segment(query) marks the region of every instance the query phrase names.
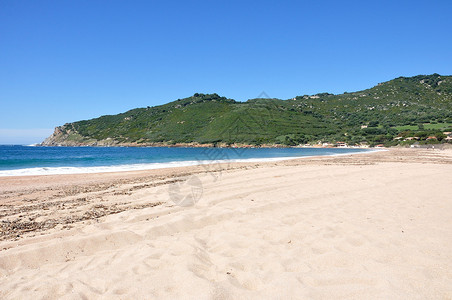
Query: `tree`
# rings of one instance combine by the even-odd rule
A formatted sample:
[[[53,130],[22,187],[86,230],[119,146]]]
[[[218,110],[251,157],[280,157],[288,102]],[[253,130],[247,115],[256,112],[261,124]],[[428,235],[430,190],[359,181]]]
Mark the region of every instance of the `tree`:
[[[295,146],[297,145],[290,136],[286,136],[284,142],[285,145],[290,146]]]
[[[371,121],[370,120],[368,127],[377,127],[379,123],[379,121],[375,120]]]
[[[421,132],[417,132],[416,135],[418,137],[421,139],[423,139],[423,140],[427,138],[429,134],[428,132],[424,131],[419,131]]]
[[[446,135],[441,132],[439,132],[435,134],[435,138],[436,137],[438,141],[441,141],[447,137]]]

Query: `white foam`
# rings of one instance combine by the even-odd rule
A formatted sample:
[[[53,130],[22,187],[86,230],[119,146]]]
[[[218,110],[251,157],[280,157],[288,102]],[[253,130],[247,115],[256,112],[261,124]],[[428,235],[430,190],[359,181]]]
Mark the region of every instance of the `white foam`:
[[[28,168],[12,170],[6,170],[0,171],[0,177],[11,176],[25,176],[48,175],[70,174],[93,173],[115,172],[128,171],[135,171],[168,168],[181,167],[199,165],[213,164],[233,162],[254,162],[275,161],[299,158],[297,157],[281,157],[277,158],[262,158],[219,160],[211,161],[213,160],[185,161],[178,161],[162,163],[132,164],[109,166],[81,167],[48,167]]]
[[[6,170],[0,171],[0,177],[13,176],[25,176],[48,175],[73,174],[94,173],[116,172],[149,170],[156,169],[180,167],[200,165],[241,162],[267,162],[288,160],[312,157],[313,156],[336,156],[366,153],[381,151],[386,151],[382,149],[383,150],[373,150],[362,152],[348,153],[311,155],[307,156],[287,157],[259,158],[236,159],[220,160],[205,160],[183,161],[177,161],[161,163],[131,164],[108,166],[78,167],[47,167],[27,168],[12,170]]]

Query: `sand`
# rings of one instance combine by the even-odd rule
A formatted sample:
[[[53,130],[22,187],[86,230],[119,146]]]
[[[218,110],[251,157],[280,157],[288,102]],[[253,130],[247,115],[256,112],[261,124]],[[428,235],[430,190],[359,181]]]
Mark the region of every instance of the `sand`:
[[[273,163],[236,164],[217,166],[215,173],[198,167],[118,173],[0,178],[0,219],[2,227],[0,246],[0,298],[7,299],[326,299],[452,299],[452,154],[450,150],[391,149],[390,151],[350,156],[309,158]],[[186,204],[196,203],[190,206],[177,205],[182,201]]]

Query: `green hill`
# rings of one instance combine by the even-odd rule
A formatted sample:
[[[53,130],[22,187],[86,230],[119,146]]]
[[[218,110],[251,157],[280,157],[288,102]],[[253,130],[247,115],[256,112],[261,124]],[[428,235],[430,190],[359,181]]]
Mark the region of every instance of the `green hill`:
[[[398,136],[405,137],[418,135],[421,142],[431,135],[438,135],[439,140],[445,138],[439,133],[452,127],[452,76],[443,76],[434,74],[411,77],[400,77],[363,91],[336,95],[325,93],[301,96],[286,100],[274,99],[251,99],[245,102],[240,102],[213,94],[198,94],[159,106],[133,109],[122,114],[102,116],[98,118],[70,123],[56,128],[54,134],[44,141],[42,145],[148,145],[185,143],[208,144],[222,143],[227,144],[278,144],[293,145],[310,142],[330,142],[343,141],[353,144],[364,142],[371,144],[383,143],[387,145],[398,144],[402,139],[394,140]]]

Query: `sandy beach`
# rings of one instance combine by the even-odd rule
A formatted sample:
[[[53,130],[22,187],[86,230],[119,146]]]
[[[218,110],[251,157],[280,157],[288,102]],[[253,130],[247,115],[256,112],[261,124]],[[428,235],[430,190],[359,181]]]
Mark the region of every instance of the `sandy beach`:
[[[391,149],[381,152],[332,157],[317,157],[266,163],[242,163],[115,173],[9,177],[0,177],[0,298],[5,299],[452,299],[452,150]]]

